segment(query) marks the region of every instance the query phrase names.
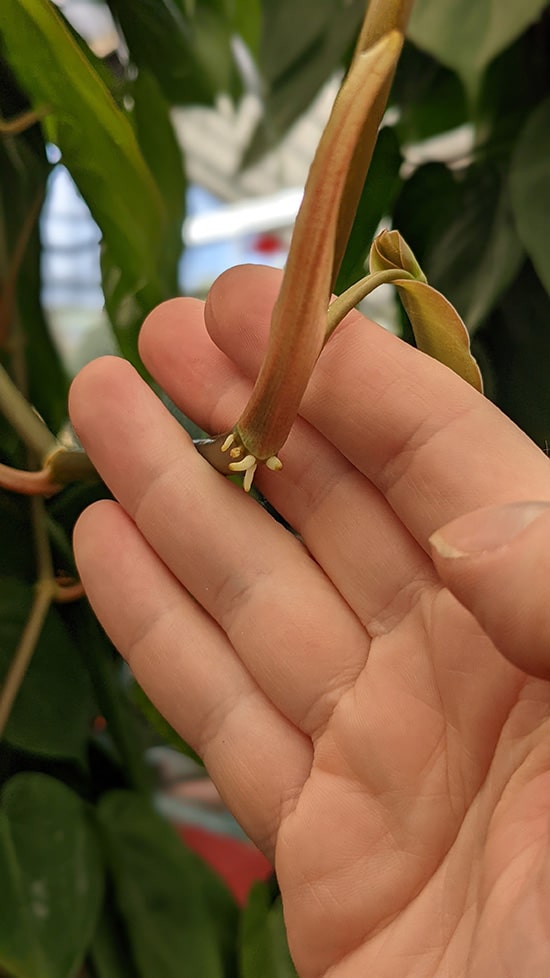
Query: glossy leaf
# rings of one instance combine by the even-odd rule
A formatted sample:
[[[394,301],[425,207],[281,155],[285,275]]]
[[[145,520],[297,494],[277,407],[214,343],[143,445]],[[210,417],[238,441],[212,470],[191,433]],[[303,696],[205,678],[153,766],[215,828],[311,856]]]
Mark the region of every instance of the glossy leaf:
[[[507,414],[543,449],[550,449],[550,385],[548,381],[548,369],[550,362],[550,298],[528,261],[521,273],[503,297],[499,306],[475,337],[476,346],[487,359],[493,376],[491,396],[502,410]]]
[[[503,3],[499,0],[457,0],[453,3],[443,3],[439,0],[416,0],[407,35],[417,46],[431,54],[444,64],[457,71],[470,95],[474,96],[478,93],[482,77],[489,63],[528,28],[540,15],[547,5],[547,0],[525,0],[521,3]]]
[[[116,104],[107,88],[49,0],[4,0],[0,15],[0,36],[8,59],[20,83],[35,105],[47,105],[52,110],[43,122],[48,138],[60,148],[62,157],[102,231],[111,254],[117,277],[125,279],[125,296],[140,292],[156,279],[157,249],[162,238],[165,216],[162,201],[150,172],[145,163],[128,118]]]
[[[176,138],[170,115],[170,107],[163,94],[156,77],[144,68],[139,73],[131,89],[134,100],[133,118],[140,149],[163,198],[167,219],[163,228],[163,236],[159,248],[159,274],[162,279],[166,297],[178,293],[178,267],[183,248],[182,237],[182,228],[185,215],[187,184],[182,150]]]
[[[298,4],[293,0],[262,0],[263,21],[259,60],[264,79],[264,115],[260,121],[245,155],[243,166],[253,163],[277,143],[310,104],[330,75],[342,65],[353,42],[365,12],[365,0],[351,0],[347,3],[344,17],[340,4],[330,0],[306,0]]]
[[[16,322],[24,338],[30,399],[52,430],[57,431],[66,416],[67,376],[51,338],[40,301],[40,266],[41,252],[39,226],[40,209],[46,189],[50,168],[40,127],[36,124],[16,137],[0,139],[0,211],[2,215],[0,226],[0,282],[6,284],[22,234],[26,234],[27,241],[18,271],[14,298],[16,302],[16,310],[4,309],[0,299],[0,351],[5,344],[4,331],[13,329]],[[28,103],[0,53],[0,115],[8,120],[28,108]],[[7,323],[1,322],[5,314],[8,318]],[[0,45],[2,15],[0,11]]]
[[[0,824],[0,865],[2,869],[2,905],[10,908],[0,915],[0,962],[19,978],[72,978],[81,964],[96,926],[103,890],[103,870],[98,846],[85,805],[79,797],[58,781],[42,774],[18,774],[8,782],[2,791],[2,820]]]
[[[444,133],[461,125],[468,121],[467,107],[463,86],[454,72],[446,68],[433,58],[410,43],[406,43],[397,68],[389,103],[399,111],[396,129],[403,144],[416,143]]]
[[[173,104],[212,103],[221,81],[230,75],[232,63],[229,26],[226,22],[224,34],[221,18],[215,18],[212,10],[204,9],[204,4],[194,4],[192,10],[179,0],[119,0],[106,0],[114,16],[119,21],[130,51],[130,57],[139,68],[145,68],[155,75],[166,98]],[[206,24],[200,23],[201,7],[211,29],[215,26],[218,43],[218,64],[212,63],[208,43]]]
[[[211,870],[193,853],[187,849],[171,827],[155,813],[144,798],[130,792],[113,792],[103,797],[99,807],[99,816],[108,847],[108,857],[113,875],[117,902],[128,932],[134,958],[141,978],[157,975],[167,978],[220,978],[225,975],[236,924],[236,908],[228,892]]]
[[[88,679],[78,649],[67,632],[57,609],[53,606],[49,612],[28,670],[16,700],[4,735],[8,743],[23,750],[45,756],[83,760],[92,716],[95,710]],[[12,578],[0,579],[0,678],[5,678],[30,610],[33,597],[32,587]]]
[[[272,900],[269,884],[258,882],[252,889],[241,919],[240,936],[240,978],[298,978],[293,964],[288,947],[280,897]]]
[[[550,212],[550,98],[546,98],[530,115],[519,137],[512,159],[510,171],[510,190],[514,215],[520,237],[538,274],[546,289],[550,294],[550,253],[548,239],[548,216]]]
[[[435,165],[413,176],[410,187],[405,187],[402,200],[396,214],[396,225],[408,239],[409,221],[413,221],[413,238],[416,252],[418,238],[423,267],[431,284],[446,296],[456,308],[472,334],[480,326],[518,273],[524,258],[524,251],[514,224],[509,193],[501,168],[487,163],[472,165],[465,177],[450,178],[453,187]]]

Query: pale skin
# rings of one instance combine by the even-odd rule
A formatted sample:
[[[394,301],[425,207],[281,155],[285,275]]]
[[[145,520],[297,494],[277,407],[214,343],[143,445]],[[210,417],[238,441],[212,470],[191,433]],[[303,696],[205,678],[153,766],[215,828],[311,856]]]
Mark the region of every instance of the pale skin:
[[[77,560],[90,600],[104,626],[152,700],[202,757],[226,804],[277,868],[290,944],[300,978],[548,978],[550,967],[550,686],[550,666],[550,620],[547,591],[550,574],[550,508],[508,546],[473,559],[444,560],[429,547],[430,534],[465,513],[514,500],[550,500],[550,461],[504,415],[451,372],[353,312],[334,336],[317,364],[295,427],[281,452],[282,472],[258,471],[255,482],[299,534],[299,541],[198,455],[185,433],[126,361],[107,357],[88,366],[74,382],[70,411],[84,446],[119,502],[97,503],[82,515],[75,533]],[[198,300],[177,299],[155,310],[143,327],[140,351],[149,370],[178,406],[211,433],[228,430],[241,410],[260,362],[280,273],[241,267],[219,279],[205,309]],[[470,607],[465,610],[446,584]]]

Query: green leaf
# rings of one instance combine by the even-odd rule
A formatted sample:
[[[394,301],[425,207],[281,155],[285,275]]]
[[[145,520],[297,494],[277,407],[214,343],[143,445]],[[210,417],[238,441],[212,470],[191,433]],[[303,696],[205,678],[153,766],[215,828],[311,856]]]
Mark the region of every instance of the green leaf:
[[[349,0],[343,17],[340,4],[330,0],[304,0],[299,5],[293,0],[262,0],[263,18],[261,47],[259,61],[265,82],[264,114],[252,138],[242,166],[252,164],[280,140],[292,124],[308,107],[317,93],[333,72],[342,65],[362,21],[365,10],[364,0]]]
[[[260,45],[262,26],[262,7],[261,0],[231,0],[230,7],[232,15],[231,19],[234,30],[243,40],[254,57],[258,57]]]
[[[369,171],[359,203],[346,250],[334,291],[338,294],[344,291],[364,274],[364,269],[371,243],[382,218],[390,213],[392,206],[401,184],[399,172],[402,161],[398,140],[393,129],[385,126],[379,134]]]
[[[106,839],[118,906],[125,923],[140,976],[146,978],[157,975],[167,978],[223,978],[232,953],[237,916],[235,904],[222,883],[196,855],[187,849],[171,827],[156,814],[141,795],[120,791],[105,795],[99,806],[99,817]]]
[[[439,186],[434,182],[432,199],[430,179],[433,175],[433,170],[423,174],[424,179],[413,187],[414,197],[407,206],[414,219],[428,223],[429,218],[435,217],[435,229],[428,229],[429,247],[420,250],[423,267],[430,283],[450,300],[466,323],[470,332],[474,332],[488,315],[517,274],[524,259],[524,252],[515,227],[507,184],[500,168],[486,164],[473,164],[465,178],[455,184],[457,192],[445,200],[444,185]],[[419,190],[425,194],[426,216],[419,217],[421,202]],[[404,235],[408,233],[407,223],[399,226]],[[444,214],[446,224],[441,219]]]
[[[242,914],[241,921],[239,946],[240,954],[240,978],[298,978],[291,959],[287,941],[280,896],[272,901],[269,883],[257,882],[251,890],[247,904]]]
[[[60,148],[63,159],[103,233],[118,279],[124,279],[124,296],[147,293],[149,301],[155,301],[160,294],[157,279],[158,250],[166,217],[160,195],[142,156],[129,120],[113,99],[111,94],[49,0],[4,0],[0,17],[0,37],[9,63],[34,105],[47,105],[52,110],[43,123],[48,138]]]
[[[231,70],[232,61],[229,24],[224,33],[221,18],[213,16],[213,11],[205,8],[204,3],[194,4],[192,12],[182,0],[122,0],[106,0],[114,16],[119,21],[130,51],[131,60],[141,69],[145,68],[155,76],[165,96],[171,104],[212,103],[220,85],[220,79],[224,82]],[[208,21],[208,27],[216,33],[218,60],[212,61],[210,46],[202,22],[203,15]]]
[[[547,0],[525,0],[521,3],[512,2],[504,3],[499,0],[456,0],[452,3],[443,3],[439,0],[416,0],[407,34],[418,47],[426,51],[459,74],[470,96],[476,97],[485,70],[494,57],[502,51],[526,30],[540,15],[547,5]]]
[[[509,176],[511,199],[518,232],[536,270],[547,291],[550,292],[550,253],[548,245],[548,216],[550,212],[550,98],[547,98],[531,113],[518,139],[512,159]]]
[[[0,865],[2,869],[2,903],[9,909],[0,915],[0,962],[19,978],[72,978],[83,960],[97,922],[103,890],[103,872],[99,849],[85,806],[79,797],[58,781],[43,774],[27,773],[17,775],[5,785],[2,795],[2,813],[0,841]]]
[[[159,267],[166,296],[178,294],[178,267],[183,248],[182,239],[182,230],[185,213],[187,184],[182,150],[176,138],[170,115],[170,108],[154,75],[144,69],[139,72],[131,90],[134,101],[133,118],[140,149],[162,195],[167,219],[165,223],[159,254]]]
[[[53,344],[40,302],[40,269],[41,251],[39,225],[39,216],[50,168],[46,158],[44,141],[39,126],[35,125],[18,136],[10,138],[0,138],[0,282],[6,282],[22,234],[27,230],[27,242],[17,276],[15,315],[7,312],[10,327],[16,323],[22,335],[31,401],[53,431],[57,431],[66,416],[67,377],[58,353]],[[0,57],[0,115],[9,119],[28,107],[28,102],[16,84],[14,77]],[[0,348],[3,344],[1,338],[2,328],[0,323]]]
[[[388,271],[398,273],[403,269],[404,277],[393,281],[409,318],[418,348],[447,366],[478,390],[483,391],[482,377],[477,364],[471,353],[468,331],[456,310],[444,296],[427,283],[425,276],[413,252],[397,231],[381,231],[374,241],[369,258],[369,266],[372,273]]]
[[[4,736],[8,743],[23,750],[45,756],[84,760],[91,719],[95,710],[88,679],[77,647],[67,633],[57,608],[51,607],[27,672],[14,704]],[[14,579],[0,579],[0,680],[4,679],[14,654],[29,613],[33,597],[32,587]]]
[[[455,73],[445,67],[410,43],[406,43],[398,64],[390,96],[389,104],[396,107],[398,111],[397,131],[402,143],[413,143],[422,141],[455,128],[468,121],[467,105],[463,86]]]
[[[138,972],[132,958],[127,938],[120,921],[110,892],[103,907],[99,922],[89,949],[89,956],[93,966],[94,978],[139,978]]]
[[[550,385],[548,381],[548,366],[550,362],[550,298],[528,261],[521,273],[502,299],[500,305],[475,337],[476,346],[487,360],[493,375],[491,395],[501,409],[543,449],[550,447]]]
[[[18,978],[36,978],[40,975],[41,955],[33,925],[31,911],[8,820],[4,812],[0,810],[0,891],[2,895],[2,912],[0,916],[0,966]]]

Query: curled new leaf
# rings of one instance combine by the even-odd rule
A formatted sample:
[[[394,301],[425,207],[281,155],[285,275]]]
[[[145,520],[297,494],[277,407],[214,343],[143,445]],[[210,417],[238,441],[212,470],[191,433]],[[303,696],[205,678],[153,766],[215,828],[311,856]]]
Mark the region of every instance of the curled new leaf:
[[[412,326],[417,346],[422,351],[443,363],[478,390],[483,392],[483,384],[480,370],[471,352],[469,335],[466,327],[455,308],[442,294],[429,285],[412,251],[397,231],[381,233],[373,242],[369,262],[370,270],[374,273],[402,268],[408,277],[393,279],[392,283],[397,289]]]

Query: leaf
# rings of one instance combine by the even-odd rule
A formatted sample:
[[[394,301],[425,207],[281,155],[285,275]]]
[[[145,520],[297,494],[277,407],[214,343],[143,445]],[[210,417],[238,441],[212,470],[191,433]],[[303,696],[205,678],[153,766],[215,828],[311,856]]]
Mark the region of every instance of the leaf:
[[[58,353],[53,344],[40,302],[40,271],[41,251],[38,219],[50,169],[46,156],[44,142],[39,125],[35,125],[16,138],[0,138],[0,282],[5,282],[23,229],[29,225],[29,236],[19,269],[15,294],[17,319],[6,309],[9,319],[4,325],[0,320],[0,348],[2,344],[3,327],[9,331],[16,321],[25,341],[25,357],[28,375],[30,399],[52,430],[57,431],[66,416],[67,377]],[[12,118],[28,107],[27,101],[18,87],[12,74],[0,56],[0,114],[5,118]]]
[[[223,978],[232,953],[237,914],[235,904],[222,883],[196,855],[187,849],[170,826],[155,813],[143,797],[133,793],[118,791],[104,796],[99,806],[99,817],[105,836],[119,910],[125,922],[133,953],[141,978],[150,978],[157,975],[167,978]]]
[[[264,114],[253,134],[243,162],[243,167],[251,165],[276,144],[305,110],[333,72],[342,65],[360,26],[365,10],[364,0],[348,0],[344,17],[339,3],[329,0],[304,0],[299,5],[293,0],[262,0],[263,21],[259,63],[264,79]]]
[[[407,206],[414,219],[428,223],[430,218],[435,218],[436,235],[434,228],[426,230],[430,238],[429,245],[422,257],[422,265],[431,284],[446,296],[456,308],[472,333],[479,327],[518,273],[524,258],[524,252],[515,227],[507,184],[500,168],[486,164],[473,164],[464,179],[456,182],[456,193],[445,199],[444,185],[434,182],[432,199],[430,182],[434,171],[425,172],[423,182],[414,186],[414,197]],[[426,213],[423,218],[418,217],[422,202],[419,191],[424,194]],[[409,230],[406,224],[400,228],[405,235]]]
[[[379,134],[369,171],[359,203],[349,240],[335,288],[335,293],[340,294],[364,274],[364,269],[371,243],[382,218],[391,212],[392,206],[401,184],[399,172],[402,161],[398,140],[393,129],[389,127],[383,127]]]
[[[455,128],[468,121],[464,89],[456,74],[410,43],[406,43],[398,65],[390,96],[390,104],[398,109],[398,120],[396,126],[402,144],[420,142]]]
[[[512,159],[509,176],[511,200],[518,233],[546,290],[550,293],[550,254],[548,246],[548,215],[550,211],[550,98],[547,98],[531,113],[518,139]]]
[[[0,864],[3,868],[2,891],[3,902],[10,910],[0,916],[0,961],[20,978],[71,978],[82,962],[96,925],[103,891],[103,872],[99,849],[85,806],[80,798],[58,781],[43,774],[26,773],[17,775],[5,785],[2,795],[2,833],[0,837]],[[14,906],[18,907],[19,924],[14,928],[10,916]],[[30,942],[21,948],[19,941]]]
[[[262,7],[261,0],[232,0],[231,4],[232,16],[232,26],[235,31],[244,41],[253,57],[257,57],[259,53],[262,25]]]
[[[298,978],[291,959],[287,941],[280,897],[272,901],[269,883],[257,882],[251,890],[247,904],[242,914],[239,939],[240,971],[240,978]]]
[[[8,743],[23,750],[45,756],[83,760],[85,752],[91,718],[95,710],[88,679],[81,660],[78,648],[71,640],[56,608],[52,607],[49,611],[28,670],[13,707],[4,736]],[[33,596],[32,587],[12,578],[0,579],[0,678],[4,680],[28,616]]]
[[[127,937],[123,930],[112,897],[112,893],[108,893],[98,924],[89,949],[89,957],[93,966],[94,978],[140,978],[132,959]]]
[[[436,359],[450,368],[479,391],[484,390],[480,370],[470,350],[469,336],[465,326],[457,312],[448,300],[427,283],[419,281],[402,281],[394,281],[412,326],[418,349]]]
[[[521,3],[503,3],[499,0],[456,0],[452,3],[443,3],[439,0],[416,0],[407,34],[410,40],[459,74],[471,98],[477,95],[484,72],[491,61],[527,29],[540,15],[547,5],[547,0],[525,0]]]
[[[550,447],[550,386],[548,382],[548,366],[550,362],[550,298],[528,261],[521,273],[501,300],[499,306],[475,337],[476,347],[487,360],[493,375],[493,398],[499,407],[543,449]]]
[[[41,956],[35,933],[33,929],[31,914],[24,883],[17,857],[8,820],[4,812],[0,810],[0,891],[2,895],[2,912],[0,916],[0,966],[17,978],[34,978],[40,974]]]
[[[223,19],[214,17],[212,10],[204,10],[204,4],[193,4],[193,12],[180,0],[121,0],[107,0],[113,16],[119,21],[130,51],[131,60],[141,69],[147,69],[155,76],[167,100],[172,104],[212,104],[219,88],[220,78],[225,80],[230,73],[232,63],[229,24],[223,33]],[[200,23],[203,14],[208,20],[208,26],[216,32],[218,56],[216,64],[212,62],[208,40]]]
[[[168,216],[163,229],[163,238],[161,242],[159,266],[166,296],[178,294],[178,267],[183,248],[182,239],[182,230],[185,214],[187,184],[182,150],[176,138],[170,115],[170,108],[154,75],[145,69],[139,71],[131,90],[134,100],[133,119],[140,148],[146,162],[163,197],[165,212]]]
[[[446,298],[427,283],[425,276],[412,251],[397,231],[382,231],[373,242],[368,265],[372,273],[404,270],[404,279],[395,279],[393,283],[397,289],[412,326],[417,347],[450,368],[479,391],[483,390],[481,374],[474,358],[471,353],[468,331],[456,310]]]
[[[148,301],[155,301],[160,294],[157,278],[158,245],[161,240],[166,217],[159,192],[144,161],[128,118],[116,104],[107,88],[49,0],[4,0],[0,17],[0,35],[9,63],[34,105],[48,105],[52,110],[43,123],[49,139],[60,148],[63,159],[103,233],[117,277],[124,280],[124,295],[146,294]]]

